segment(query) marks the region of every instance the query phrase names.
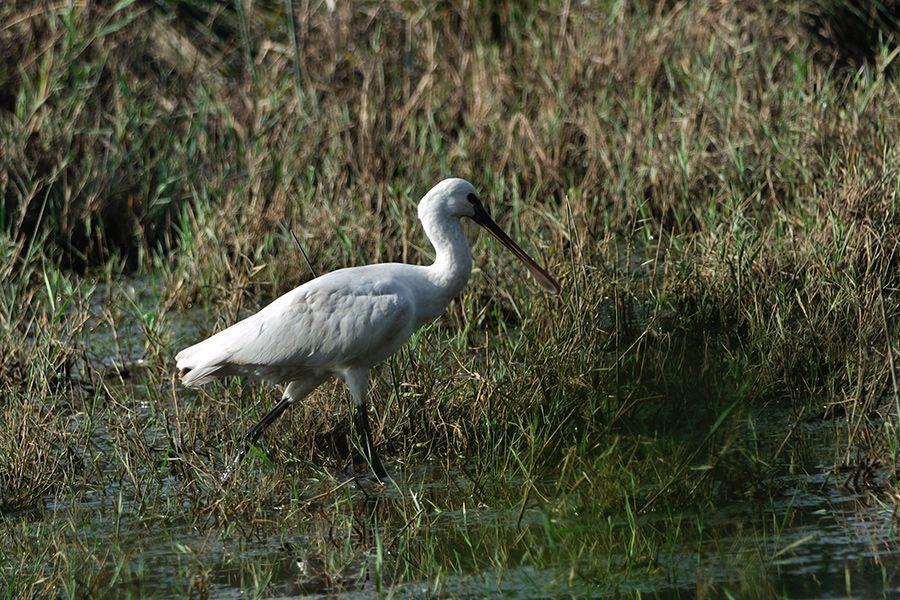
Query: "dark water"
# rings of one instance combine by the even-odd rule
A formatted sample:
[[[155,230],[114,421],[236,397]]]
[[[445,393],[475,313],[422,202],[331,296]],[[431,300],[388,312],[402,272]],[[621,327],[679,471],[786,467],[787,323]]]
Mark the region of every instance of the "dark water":
[[[199,526],[192,517],[172,518],[172,506],[156,512],[142,508],[113,486],[75,506],[49,502],[45,515],[75,524],[73,535],[83,538],[88,547],[126,557],[120,588],[124,594],[178,598],[190,593],[220,598],[269,597],[459,597],[463,598],[632,597],[680,598],[746,596],[804,598],[900,598],[900,557],[893,503],[873,492],[844,486],[847,473],[834,474],[834,441],[839,422],[808,426],[803,461],[785,458],[776,468],[778,494],[685,514],[638,514],[634,518],[638,527],[681,527],[651,552],[635,557],[629,550],[602,543],[611,527],[622,526],[599,514],[555,513],[537,505],[523,511],[507,502],[495,508],[472,501],[472,482],[463,475],[425,466],[403,475],[383,489],[352,483],[319,509],[300,515],[290,529],[274,535]],[[136,290],[131,304],[134,314],[114,331],[99,318],[84,353],[92,367],[121,371],[140,369],[144,351],[141,301],[152,296],[152,290]],[[209,316],[191,311],[170,331],[175,342],[191,342],[197,324]],[[772,437],[784,436],[783,425],[763,422]],[[336,484],[309,482],[309,496]],[[506,483],[511,489],[499,496],[516,497],[518,482]]]
[[[248,590],[259,589],[263,597],[369,597],[388,590],[393,597],[529,598],[568,597],[728,597],[728,593],[795,598],[900,598],[900,559],[893,508],[870,494],[854,494],[836,482],[829,465],[823,462],[816,471],[786,476],[783,494],[764,502],[745,502],[698,514],[680,515],[682,527],[695,529],[679,536],[647,561],[629,561],[626,549],[594,553],[591,540],[611,524],[595,517],[549,516],[539,507],[523,511],[464,505],[471,486],[460,476],[453,485],[429,481],[430,470],[425,468],[382,490],[351,484],[344,508],[324,507],[344,514],[346,518],[320,517],[314,511],[295,522],[290,530],[260,538],[198,527],[192,519],[156,518],[111,495],[77,507],[47,506],[53,512],[78,511],[78,535],[97,541],[109,540],[122,556],[130,556],[122,589],[141,596],[180,597],[191,591],[191,572],[203,571],[203,590],[217,598],[246,597]],[[637,516],[638,524],[671,524],[672,515],[649,514]],[[415,516],[416,502],[432,507],[413,527],[402,531],[402,522]],[[560,533],[553,549],[546,533],[548,523]],[[415,567],[404,570],[404,563],[422,566],[428,577],[417,581]],[[379,560],[378,534],[383,537]],[[388,548],[390,538],[401,543]]]

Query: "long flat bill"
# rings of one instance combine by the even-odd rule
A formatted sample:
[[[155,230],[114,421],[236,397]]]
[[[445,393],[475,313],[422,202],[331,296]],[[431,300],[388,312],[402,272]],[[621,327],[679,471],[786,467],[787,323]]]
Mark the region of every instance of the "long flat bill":
[[[522,261],[542,288],[552,294],[558,294],[561,289],[559,283],[545,270],[541,267],[513,240],[503,230],[490,216],[478,199],[469,198],[475,208],[475,213],[472,219],[503,244]]]

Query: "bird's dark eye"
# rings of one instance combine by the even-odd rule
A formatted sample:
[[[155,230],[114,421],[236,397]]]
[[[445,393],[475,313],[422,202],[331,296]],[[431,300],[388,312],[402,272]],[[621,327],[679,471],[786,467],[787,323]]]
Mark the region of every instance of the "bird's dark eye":
[[[471,204],[476,205],[480,202],[478,198],[475,194],[471,193],[467,194],[467,199]]]

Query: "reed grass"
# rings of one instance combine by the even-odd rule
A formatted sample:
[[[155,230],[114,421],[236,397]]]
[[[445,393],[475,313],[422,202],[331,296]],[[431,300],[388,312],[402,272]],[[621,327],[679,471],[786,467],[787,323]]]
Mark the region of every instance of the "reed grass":
[[[221,6],[195,1],[125,2],[7,3],[0,10],[0,281],[0,428],[0,580],[9,597],[187,594],[212,597],[235,586],[255,596],[364,590],[390,595],[418,585],[437,595],[463,595],[458,580],[475,575],[514,580],[519,569],[546,566],[560,590],[607,589],[657,569],[664,549],[701,546],[704,512],[737,500],[778,494],[777,465],[787,454],[804,463],[802,423],[833,422],[837,465],[856,489],[891,489],[897,466],[900,192],[897,55],[888,22],[874,21],[883,35],[861,56],[840,49],[841,36],[807,28],[845,13],[798,1],[760,7],[730,3],[335,3],[240,3]],[[401,484],[385,491],[354,479],[348,464],[349,400],[341,387],[327,386],[269,430],[264,444],[275,460],[253,455],[228,485],[217,480],[244,432],[269,409],[277,391],[241,380],[187,392],[174,381],[173,353],[313,276],[335,268],[382,261],[428,262],[431,250],[415,220],[415,203],[435,181],[450,174],[473,180],[498,220],[563,281],[562,297],[543,297],[509,256],[482,236],[473,243],[477,267],[470,285],[443,315],[375,373],[374,435]],[[771,584],[763,574],[778,558],[766,550],[727,583],[698,577],[697,589],[751,595]],[[504,527],[488,531],[466,520],[477,511],[506,518]],[[782,421],[777,444],[756,431],[763,419]],[[161,546],[170,549],[165,559],[142,558]],[[265,540],[269,551],[253,554],[251,541]]]

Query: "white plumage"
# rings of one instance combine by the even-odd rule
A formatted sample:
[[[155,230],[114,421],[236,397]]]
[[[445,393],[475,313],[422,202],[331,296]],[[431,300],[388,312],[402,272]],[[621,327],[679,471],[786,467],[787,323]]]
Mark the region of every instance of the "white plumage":
[[[371,442],[365,405],[369,369],[397,351],[418,328],[437,317],[469,280],[473,260],[460,218],[468,216],[484,227],[520,257],[541,285],[549,292],[558,293],[560,286],[500,229],[484,209],[473,186],[463,179],[447,179],[434,186],[419,203],[418,215],[437,255],[431,266],[390,263],[348,268],[322,275],[286,293],[255,314],[178,353],[175,359],[185,386],[200,386],[215,378],[236,375],[260,378],[276,383],[288,383],[281,400],[263,420],[246,434],[246,444],[224,476],[229,475],[248,449],[291,403],[299,401],[331,376],[345,380],[357,405],[356,426],[364,439],[363,452],[378,477],[386,475]]]
[[[182,380],[185,385],[201,385],[216,377],[236,375],[252,376],[275,382],[294,381],[321,370],[341,370],[358,366],[371,367],[398,349],[415,328],[414,292],[396,279],[383,279],[385,265],[337,270],[313,280],[285,294],[255,314],[199,343],[180,352],[176,358],[178,367],[187,371]]]

